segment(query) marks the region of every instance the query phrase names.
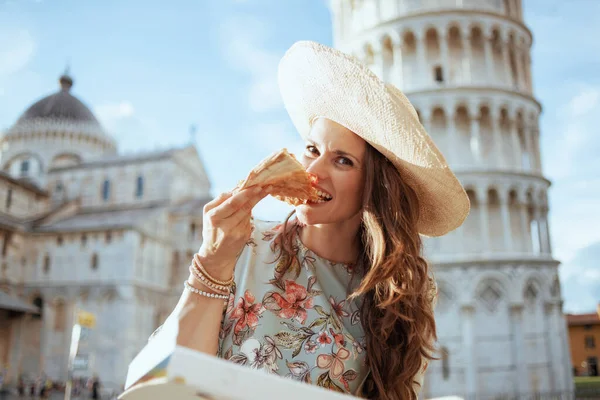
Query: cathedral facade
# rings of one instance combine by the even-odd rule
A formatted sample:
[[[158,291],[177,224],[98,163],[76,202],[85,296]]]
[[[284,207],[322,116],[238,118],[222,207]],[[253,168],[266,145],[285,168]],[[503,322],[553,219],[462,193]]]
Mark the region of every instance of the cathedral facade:
[[[541,169],[539,137],[540,104],[533,96],[530,53],[533,38],[523,19],[521,0],[330,0],[335,46],[365,62],[378,76],[402,89],[414,105],[422,122],[466,189],[471,202],[471,212],[463,226],[445,237],[425,239],[426,254],[433,267],[439,287],[439,300],[436,314],[441,360],[431,363],[425,382],[425,398],[447,395],[458,395],[468,399],[491,398],[507,395],[519,398],[536,393],[569,393],[572,389],[571,366],[558,272],[559,262],[552,257],[548,224],[547,192],[550,186]]]
[[[63,75],[57,92],[34,103],[0,138],[0,233],[2,241],[0,268],[0,366],[4,368],[9,383],[22,375],[28,380],[47,375],[52,380],[65,382],[68,375],[68,353],[76,309],[94,314],[97,319],[86,340],[87,345],[75,375],[87,376],[98,375],[106,388],[119,389],[124,382],[129,363],[144,345],[147,338],[172,310],[180,294],[187,275],[188,262],[201,243],[202,206],[210,200],[210,185],[203,165],[194,146],[133,155],[118,155],[116,141],[107,134],[88,107],[71,93],[73,81],[69,75]]]

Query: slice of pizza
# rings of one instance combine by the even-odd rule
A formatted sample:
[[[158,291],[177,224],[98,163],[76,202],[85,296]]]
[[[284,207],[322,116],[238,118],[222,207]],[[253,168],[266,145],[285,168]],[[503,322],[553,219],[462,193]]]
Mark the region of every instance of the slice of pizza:
[[[258,185],[262,187],[272,186],[271,195],[279,199],[295,206],[306,203],[310,201],[316,201],[320,200],[317,189],[313,186],[317,183],[317,177],[307,172],[299,161],[291,154],[286,149],[282,149],[263,160],[251,171],[245,180],[238,185],[239,190]]]

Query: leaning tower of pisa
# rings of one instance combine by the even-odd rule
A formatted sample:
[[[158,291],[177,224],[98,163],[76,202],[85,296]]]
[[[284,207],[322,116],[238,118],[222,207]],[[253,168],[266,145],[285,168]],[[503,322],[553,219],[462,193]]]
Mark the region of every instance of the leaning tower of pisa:
[[[375,73],[403,90],[416,108],[422,122],[467,190],[472,206],[470,216],[461,228],[442,238],[425,239],[426,251],[439,285],[439,298],[436,316],[441,360],[432,362],[424,387],[424,397],[457,395],[471,399],[495,398],[506,394],[518,398],[537,393],[569,393],[572,389],[571,369],[558,275],[558,262],[552,256],[547,218],[548,210],[547,192],[550,184],[541,171],[538,121],[542,107],[532,94],[531,59],[532,34],[523,21],[521,0],[330,0],[335,46],[354,55],[370,66]]]

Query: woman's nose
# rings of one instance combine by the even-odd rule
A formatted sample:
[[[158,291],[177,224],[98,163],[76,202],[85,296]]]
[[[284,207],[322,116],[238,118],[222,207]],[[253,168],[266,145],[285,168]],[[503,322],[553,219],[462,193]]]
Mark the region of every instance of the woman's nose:
[[[327,178],[328,176],[327,167],[325,161],[323,157],[319,157],[319,158],[312,160],[306,168],[307,172],[317,176],[319,181]]]

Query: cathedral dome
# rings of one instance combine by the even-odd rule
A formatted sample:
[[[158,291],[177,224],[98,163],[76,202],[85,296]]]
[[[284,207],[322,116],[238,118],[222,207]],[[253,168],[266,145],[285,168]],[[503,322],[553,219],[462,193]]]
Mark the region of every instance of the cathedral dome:
[[[32,105],[25,111],[11,128],[6,132],[7,136],[25,133],[25,134],[43,131],[64,132],[68,132],[92,135],[98,138],[111,141],[108,137],[101,125],[92,112],[81,100],[71,94],[71,89],[73,85],[73,80],[67,73],[59,78],[60,86],[60,90],[55,93],[43,98]]]
[[[86,105],[85,105],[77,98],[70,93],[73,81],[69,76],[64,75],[60,78],[61,90],[38,101],[27,109],[17,122],[17,124],[38,119],[53,119],[76,122],[84,122],[100,126],[96,118]]]

